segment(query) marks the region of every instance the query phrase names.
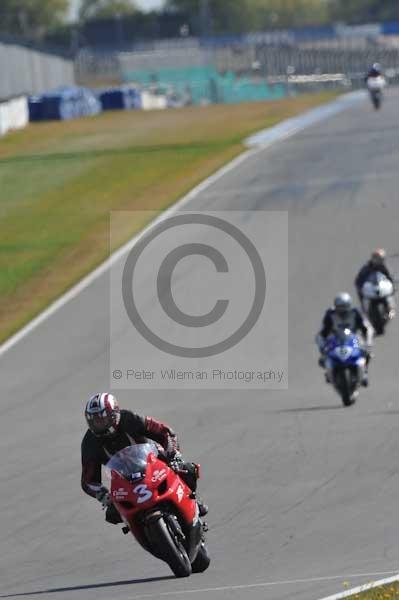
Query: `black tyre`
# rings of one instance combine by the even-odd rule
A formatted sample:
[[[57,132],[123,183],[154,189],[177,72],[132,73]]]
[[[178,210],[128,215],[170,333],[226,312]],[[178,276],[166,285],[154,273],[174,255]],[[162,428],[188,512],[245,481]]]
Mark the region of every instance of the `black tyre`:
[[[205,571],[209,567],[210,563],[210,558],[206,547],[205,542],[202,542],[199,550],[197,555],[195,559],[191,564],[193,573],[201,573]]]
[[[150,532],[151,543],[155,548],[156,554],[168,564],[175,576],[180,578],[190,576],[192,572],[192,567],[182,542],[166,523],[163,517],[151,523]]]
[[[381,96],[379,93],[375,93],[374,95],[373,93],[372,99],[375,110],[379,110],[381,106]]]
[[[385,331],[385,323],[380,323],[377,325],[376,323],[375,330],[376,335],[380,335],[378,336],[384,335]]]
[[[337,372],[337,387],[341,396],[342,401],[344,406],[348,407],[355,403],[355,397],[352,388],[351,373],[349,369],[344,369]]]
[[[387,312],[385,307],[383,303],[379,303],[376,310],[376,325],[375,329],[377,335],[383,335],[385,332],[385,328],[387,320]]]
[[[385,329],[387,318],[386,310],[385,306],[381,303],[373,303],[370,308],[369,313],[369,319],[375,331],[376,335],[384,335]]]

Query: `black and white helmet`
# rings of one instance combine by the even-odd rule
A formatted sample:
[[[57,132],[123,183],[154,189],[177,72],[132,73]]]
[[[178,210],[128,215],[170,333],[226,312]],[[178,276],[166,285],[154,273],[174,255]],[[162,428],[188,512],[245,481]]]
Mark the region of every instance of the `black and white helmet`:
[[[334,300],[334,306],[337,313],[345,315],[351,311],[353,303],[350,294],[346,292],[342,292],[337,295]]]
[[[120,421],[120,410],[118,402],[114,396],[108,393],[97,393],[90,398],[86,404],[85,411],[85,416],[89,429],[97,436],[111,436],[115,434],[118,428]]]

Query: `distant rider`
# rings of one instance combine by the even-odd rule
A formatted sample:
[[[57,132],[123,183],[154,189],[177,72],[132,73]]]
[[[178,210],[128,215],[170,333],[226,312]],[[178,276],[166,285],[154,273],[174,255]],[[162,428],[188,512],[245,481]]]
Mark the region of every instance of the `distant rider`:
[[[319,366],[325,367],[327,339],[330,335],[339,333],[345,329],[349,329],[353,333],[361,332],[365,342],[365,346],[363,349],[363,353],[366,360],[366,365],[364,377],[361,385],[368,386],[368,366],[371,356],[371,351],[374,331],[370,323],[362,315],[358,309],[353,307],[352,298],[348,293],[342,292],[335,297],[334,302],[334,308],[329,308],[325,314],[322,323],[322,328],[316,337],[316,341],[321,355],[319,359]]]
[[[360,270],[355,279],[355,284],[359,297],[362,308],[364,311],[364,300],[362,290],[364,283],[369,280],[372,275],[378,272],[382,273],[394,286],[394,280],[386,264],[386,252],[383,248],[379,248],[373,251],[370,259]],[[389,317],[392,320],[395,316],[395,306],[394,297],[392,296],[387,299],[387,305]]]
[[[161,445],[160,458],[176,471],[193,492],[194,498],[197,485],[198,474],[195,464],[183,462],[179,449],[178,441],[175,432],[165,424],[150,417],[143,417],[128,410],[121,410],[115,397],[108,393],[97,393],[89,399],[86,404],[85,413],[88,429],[83,439],[81,448],[82,460],[82,472],[81,483],[83,491],[98,500],[106,510],[106,521],[115,524],[122,522],[121,517],[112,502],[108,489],[102,485],[101,466],[106,464],[113,455],[125,447],[138,443],[144,443],[150,439]],[[197,498],[200,516],[207,514],[208,508]]]
[[[366,76],[365,77],[365,81],[366,85],[367,83],[370,78],[373,79],[384,76],[383,73],[382,69],[380,64],[376,62],[372,66],[368,71]]]

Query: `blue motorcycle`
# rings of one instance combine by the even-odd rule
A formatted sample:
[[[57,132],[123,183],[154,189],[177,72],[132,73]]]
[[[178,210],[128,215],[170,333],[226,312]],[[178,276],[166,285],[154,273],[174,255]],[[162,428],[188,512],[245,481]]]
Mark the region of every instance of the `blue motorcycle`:
[[[331,382],[342,399],[344,406],[349,406],[355,403],[356,398],[358,394],[358,390],[365,375],[366,361],[365,352],[359,342],[359,338],[348,329],[344,329],[343,331],[333,335],[328,338],[325,350],[326,357],[325,364],[327,381]]]

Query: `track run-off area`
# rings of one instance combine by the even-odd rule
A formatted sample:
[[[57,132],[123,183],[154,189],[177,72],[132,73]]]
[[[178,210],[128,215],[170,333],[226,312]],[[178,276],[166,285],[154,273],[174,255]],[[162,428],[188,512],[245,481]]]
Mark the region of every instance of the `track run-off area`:
[[[354,275],[375,246],[386,246],[393,270],[399,275],[399,168],[398,92],[389,89],[382,111],[376,114],[365,97],[346,110],[251,155],[192,197],[187,206],[193,211],[250,210],[288,210],[289,232],[289,383],[287,391],[122,391],[117,394],[122,406],[166,421],[179,433],[184,456],[202,463],[201,493],[210,506],[208,543],[213,562],[206,573],[177,581],[166,566],[147,554],[117,527],[106,524],[98,504],[80,490],[80,443],[85,429],[83,405],[91,393],[109,388],[109,277],[107,269],[1,356],[0,446],[2,451],[0,532],[0,597],[66,600],[105,600],[174,597],[223,600],[247,598],[251,600],[317,600],[343,590],[344,581],[353,587],[374,579],[388,577],[398,569],[399,557],[397,507],[399,495],[398,439],[399,423],[399,398],[397,380],[399,320],[392,322],[385,337],[376,340],[369,387],[362,391],[355,406],[345,410],[335,392],[325,384],[313,341],[323,313],[339,290],[353,291]]]

